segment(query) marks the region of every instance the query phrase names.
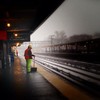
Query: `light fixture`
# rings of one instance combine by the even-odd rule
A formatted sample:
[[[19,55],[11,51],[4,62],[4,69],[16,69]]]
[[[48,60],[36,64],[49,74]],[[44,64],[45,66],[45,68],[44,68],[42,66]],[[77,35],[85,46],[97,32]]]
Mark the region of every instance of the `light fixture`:
[[[20,43],[18,43],[20,42],[16,43],[16,46],[19,46]]]
[[[12,25],[9,23],[7,23],[7,27],[10,27]]]
[[[16,33],[13,35],[16,37],[19,35]]]

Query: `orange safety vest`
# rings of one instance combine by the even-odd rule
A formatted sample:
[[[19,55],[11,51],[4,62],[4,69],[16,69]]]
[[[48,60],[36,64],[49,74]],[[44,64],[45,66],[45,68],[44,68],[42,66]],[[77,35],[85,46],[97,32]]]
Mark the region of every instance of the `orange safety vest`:
[[[28,53],[28,49],[26,49],[24,53],[25,59],[29,59],[30,58]]]

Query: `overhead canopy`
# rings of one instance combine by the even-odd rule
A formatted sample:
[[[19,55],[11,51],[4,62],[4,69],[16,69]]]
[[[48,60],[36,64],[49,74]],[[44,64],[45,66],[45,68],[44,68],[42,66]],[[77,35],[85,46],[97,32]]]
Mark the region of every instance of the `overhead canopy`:
[[[40,25],[55,11],[64,0],[0,0],[0,31],[3,30],[7,31],[8,35],[8,39],[12,40],[13,42],[22,41],[29,41],[30,37],[30,33],[31,35],[36,29]],[[14,36],[15,33],[19,34],[18,35],[18,36],[16,39]],[[10,27],[7,27],[6,23],[10,23]]]

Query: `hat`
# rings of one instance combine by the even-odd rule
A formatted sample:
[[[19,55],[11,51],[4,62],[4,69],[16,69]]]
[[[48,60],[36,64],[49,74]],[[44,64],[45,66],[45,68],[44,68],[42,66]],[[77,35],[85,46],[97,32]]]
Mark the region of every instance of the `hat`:
[[[32,46],[30,45],[27,47],[32,49]]]

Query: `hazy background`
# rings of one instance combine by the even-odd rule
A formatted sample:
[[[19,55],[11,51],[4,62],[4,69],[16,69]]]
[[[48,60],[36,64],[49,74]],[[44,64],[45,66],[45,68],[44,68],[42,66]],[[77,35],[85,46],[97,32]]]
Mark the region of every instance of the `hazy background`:
[[[56,32],[60,32],[63,31],[67,36],[68,37],[69,37],[76,34],[85,34],[83,33],[90,34],[94,34],[95,32],[100,33],[100,0],[65,0],[61,6],[44,22],[41,26],[37,28],[30,37],[31,39],[31,41],[43,41],[47,40],[48,36],[52,35]]]

